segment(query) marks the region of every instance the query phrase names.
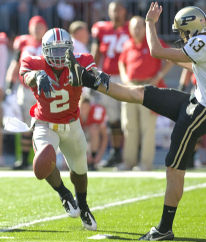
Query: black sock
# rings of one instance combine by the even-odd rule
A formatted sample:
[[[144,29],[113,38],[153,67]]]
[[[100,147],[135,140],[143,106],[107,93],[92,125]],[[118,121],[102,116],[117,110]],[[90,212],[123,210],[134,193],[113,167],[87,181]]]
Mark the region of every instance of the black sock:
[[[59,193],[60,197],[63,197],[68,191],[68,190],[64,185],[62,181],[61,184],[59,187],[53,187],[53,189]]]
[[[22,165],[27,166],[28,166],[28,161],[29,151],[23,151],[22,154]]]
[[[82,209],[87,208],[87,204],[86,199],[87,195],[86,191],[85,193],[82,193],[76,192],[76,197],[78,204],[79,208]]]
[[[92,152],[91,154],[92,158],[95,158],[97,154],[97,152]]]
[[[177,207],[173,207],[165,205],[164,205],[162,217],[160,222],[157,228],[160,233],[165,233],[170,230],[172,230],[173,221],[174,219]]]

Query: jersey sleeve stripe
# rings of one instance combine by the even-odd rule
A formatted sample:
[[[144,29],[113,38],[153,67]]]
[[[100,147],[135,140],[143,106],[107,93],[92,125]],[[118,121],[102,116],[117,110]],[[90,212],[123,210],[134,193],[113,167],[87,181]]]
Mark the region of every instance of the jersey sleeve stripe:
[[[196,62],[189,56],[184,47],[182,48],[184,49],[182,49],[185,54],[191,59],[194,64],[196,64]]]
[[[86,70],[90,70],[92,67],[96,67],[96,65],[93,61],[92,63],[88,65],[84,68],[86,68]]]
[[[25,73],[26,72],[31,71],[31,69],[23,67],[21,67],[19,72],[20,74],[21,75]]]

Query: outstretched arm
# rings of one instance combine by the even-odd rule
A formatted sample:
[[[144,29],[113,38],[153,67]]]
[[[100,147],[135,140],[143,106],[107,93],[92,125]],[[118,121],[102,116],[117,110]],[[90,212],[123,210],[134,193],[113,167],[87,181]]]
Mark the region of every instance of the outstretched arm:
[[[183,49],[171,48],[163,48],[158,38],[155,25],[158,21],[160,15],[162,11],[162,6],[159,6],[157,2],[152,2],[146,16],[146,36],[148,45],[150,50],[150,54],[154,57],[162,59],[166,59],[170,60],[174,62],[191,62],[191,60],[186,56],[182,50]]]
[[[144,93],[144,86],[127,86],[116,83],[114,83],[110,82],[108,91],[107,92],[104,85],[100,84],[97,90],[102,93],[103,93],[115,99],[120,101],[134,103],[138,103],[142,104],[143,103]]]
[[[144,86],[126,86],[119,84],[110,82],[110,77],[107,73],[101,72],[96,69],[94,69],[90,71],[88,71],[78,63],[76,59],[71,50],[66,51],[66,59],[70,73],[69,82],[71,86],[83,86],[94,89],[111,97],[120,101],[135,103],[141,103],[143,102],[144,90]]]

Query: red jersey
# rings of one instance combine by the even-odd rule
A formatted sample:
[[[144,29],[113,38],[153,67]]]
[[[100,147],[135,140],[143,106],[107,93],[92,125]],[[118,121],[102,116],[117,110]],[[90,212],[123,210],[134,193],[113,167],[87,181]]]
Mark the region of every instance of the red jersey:
[[[106,122],[106,112],[105,108],[101,105],[95,104],[93,104],[90,109],[89,112],[87,119],[88,120],[83,121],[81,118],[81,115],[80,118],[81,124],[83,128],[85,128],[91,125],[96,124],[102,124]]]
[[[126,42],[124,46],[123,51],[120,56],[119,61],[123,62],[124,63],[129,80],[139,80],[143,81],[149,79],[153,77],[159,72],[161,68],[162,62],[160,59],[155,58],[150,55],[150,51],[145,37],[142,43],[135,44],[134,40],[130,39]],[[164,41],[160,40],[161,43],[163,47],[167,48],[168,46]],[[165,87],[163,80],[161,80],[158,86]]]
[[[74,119],[78,119],[79,115],[79,101],[82,91],[82,87],[72,87],[69,83],[69,78],[68,80],[69,73],[69,69],[66,67],[64,67],[58,82],[53,71],[51,67],[48,65],[43,56],[28,56],[22,60],[20,70],[20,75],[33,70],[44,70],[47,74],[50,77],[57,83],[53,85],[55,92],[51,92],[51,98],[46,98],[43,92],[39,95],[37,93],[37,87],[31,88],[37,101],[37,103],[31,108],[30,112],[31,116],[41,120],[50,122],[55,123],[69,123],[69,121]],[[88,54],[82,54],[80,55],[75,55],[77,61],[89,71],[92,67],[96,67],[92,55]]]
[[[20,55],[20,60],[29,55],[32,56],[40,56],[42,53],[41,41],[36,40],[33,36],[29,35],[20,35],[15,38],[13,45],[13,49],[21,52]]]
[[[129,39],[129,37],[128,22],[126,22],[124,26],[119,27],[115,29],[112,22],[110,21],[102,21],[95,23],[92,27],[91,32],[92,30],[92,37],[97,39],[99,43],[99,50],[103,56],[103,63],[102,70],[107,73],[113,75],[119,75],[118,62],[119,57],[121,52],[122,52],[124,43]]]

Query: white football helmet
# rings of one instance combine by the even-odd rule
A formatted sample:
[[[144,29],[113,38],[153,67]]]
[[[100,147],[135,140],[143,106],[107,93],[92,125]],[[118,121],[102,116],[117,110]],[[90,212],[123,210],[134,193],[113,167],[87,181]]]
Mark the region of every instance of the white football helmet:
[[[42,39],[42,47],[43,55],[46,61],[51,67],[62,68],[66,66],[65,61],[65,51],[69,48],[72,52],[73,50],[73,43],[70,35],[66,30],[59,28],[55,28],[48,30],[44,35]]]
[[[189,6],[180,10],[176,15],[174,19],[174,23],[172,27],[173,31],[175,32],[179,32],[180,34],[181,39],[183,39],[185,43],[186,41],[193,36],[195,36],[205,29],[206,32],[206,16],[204,12],[199,8],[194,6]]]

